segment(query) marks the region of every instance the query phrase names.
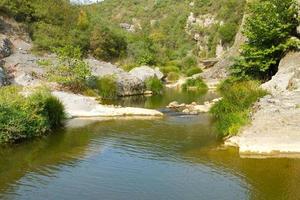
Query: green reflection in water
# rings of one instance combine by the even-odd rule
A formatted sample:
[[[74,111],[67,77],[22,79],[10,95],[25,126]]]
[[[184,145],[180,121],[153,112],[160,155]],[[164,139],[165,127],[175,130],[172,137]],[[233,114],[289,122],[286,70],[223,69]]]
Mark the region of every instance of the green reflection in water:
[[[0,147],[0,198],[23,199],[33,199],[38,196],[48,199],[108,199],[217,199],[290,200],[299,199],[300,173],[300,160],[283,158],[279,159],[260,159],[240,158],[236,149],[222,147],[212,127],[213,123],[207,113],[199,116],[174,116],[170,115],[158,120],[131,120],[115,119],[91,124],[81,128],[69,128],[43,138],[10,147]],[[164,97],[138,100],[134,103],[130,101],[123,104],[129,105],[133,104],[146,105],[161,108],[176,98],[179,102],[196,101],[200,102],[212,98],[213,95],[204,97],[179,94],[173,91],[169,91],[165,101]]]

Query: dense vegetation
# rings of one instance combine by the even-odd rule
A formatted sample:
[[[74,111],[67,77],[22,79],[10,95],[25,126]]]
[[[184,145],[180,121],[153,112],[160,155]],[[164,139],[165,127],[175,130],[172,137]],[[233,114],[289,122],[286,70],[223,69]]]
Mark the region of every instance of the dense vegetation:
[[[244,34],[247,38],[246,44],[242,48],[242,52],[241,56],[232,68],[233,75],[241,79],[248,79],[250,78],[266,80],[270,78],[277,72],[277,67],[280,60],[284,55],[286,51],[292,48],[296,48],[300,45],[299,40],[294,39],[291,37],[296,36],[296,28],[299,24],[298,11],[299,8],[295,0],[257,0],[247,6],[249,15],[246,20],[244,27]]]
[[[203,91],[207,91],[208,87],[201,78],[190,78],[192,79],[188,79],[182,86],[182,90],[187,91],[192,90],[201,91],[199,92]]]
[[[259,88],[259,82],[267,80],[276,73],[279,62],[288,50],[295,48],[299,48],[299,39],[296,38],[296,28],[299,24],[298,11],[298,6],[295,0],[256,0],[249,4],[247,12],[249,13],[244,26],[244,34],[247,38],[247,42],[243,45],[241,55],[232,67],[232,77],[220,85],[219,90],[224,98],[214,106],[211,111],[217,120],[217,128],[223,136],[231,135],[235,134],[239,131],[240,127],[244,125],[249,121],[252,104],[267,93]]]
[[[218,89],[220,93],[223,97],[223,99],[215,104],[211,110],[211,113],[215,116],[217,120],[216,125],[218,131],[220,132],[222,137],[237,134],[240,128],[249,122],[252,105],[260,98],[267,94],[265,91],[259,88],[259,82],[255,81],[235,81],[228,79],[221,84]]]
[[[73,46],[77,46],[85,53],[91,52],[96,57],[104,60],[117,61],[126,67],[146,64],[150,65],[169,66],[180,61],[186,57],[197,56],[205,54],[210,56],[214,56],[215,47],[220,40],[225,44],[230,45],[238,28],[243,12],[244,4],[244,0],[221,0],[217,1],[209,0],[198,0],[194,1],[194,5],[190,5],[190,1],[176,1],[175,4],[173,0],[155,1],[144,0],[142,1],[122,0],[111,0],[100,3],[87,6],[80,6],[71,4],[65,0],[58,0],[54,1],[50,0],[34,0],[30,1],[24,0],[0,0],[0,11],[13,16],[19,21],[26,22],[31,33],[31,35],[38,50],[52,50],[53,47]],[[202,52],[196,44],[192,35],[188,34],[186,29],[187,19],[191,11],[196,16],[210,14],[217,20],[222,21],[222,25],[218,24],[208,28],[194,27],[192,33],[198,32],[209,37],[209,48],[206,53]],[[120,27],[120,23],[126,23],[135,25],[135,32],[130,32],[126,31]],[[188,70],[184,67],[183,71]]]
[[[25,98],[20,94],[20,88],[14,87],[5,87],[0,90],[0,143],[8,143],[17,142],[21,140],[41,136],[57,127],[61,126],[65,115],[63,106],[58,99],[52,96],[49,91],[44,89],[40,89],[34,92],[29,97]]]

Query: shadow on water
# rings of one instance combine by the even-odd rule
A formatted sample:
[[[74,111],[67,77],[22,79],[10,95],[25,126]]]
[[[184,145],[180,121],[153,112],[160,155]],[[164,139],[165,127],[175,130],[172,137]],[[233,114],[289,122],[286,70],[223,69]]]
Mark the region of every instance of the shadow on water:
[[[0,148],[0,198],[9,199],[59,199],[170,199],[231,199],[275,200],[279,199],[292,200],[299,198],[300,174],[300,160],[294,159],[256,159],[240,158],[236,149],[223,148],[214,131],[212,121],[208,113],[199,116],[169,115],[162,119],[154,120],[129,120],[113,119],[88,125],[81,128],[69,128],[43,138],[10,147]],[[160,108],[162,108],[176,97],[179,102],[196,101],[204,101],[212,97],[183,97],[179,94],[173,93],[168,100],[160,99],[158,104],[153,100],[140,100],[131,104]],[[125,105],[131,105],[128,101]]]

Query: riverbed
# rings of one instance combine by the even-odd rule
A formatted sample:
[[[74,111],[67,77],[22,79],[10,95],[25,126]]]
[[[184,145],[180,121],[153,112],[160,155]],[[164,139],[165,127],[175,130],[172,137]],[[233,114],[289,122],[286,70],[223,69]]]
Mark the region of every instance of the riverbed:
[[[236,148],[226,148],[222,146],[222,141],[218,138],[213,126],[214,122],[209,114],[202,114],[198,116],[184,115],[166,110],[165,106],[172,101],[176,100],[180,103],[203,102],[215,98],[216,94],[183,93],[173,90],[167,90],[162,96],[144,97],[133,97],[106,103],[112,103],[116,105],[141,107],[157,109],[165,113],[165,117],[156,119],[133,119],[127,118],[109,119],[99,122],[91,122],[79,127],[67,127],[43,138],[8,147],[0,147],[0,199],[70,199],[137,200],[211,200],[215,199],[220,200],[295,200],[300,198],[300,160],[295,158],[241,158]]]

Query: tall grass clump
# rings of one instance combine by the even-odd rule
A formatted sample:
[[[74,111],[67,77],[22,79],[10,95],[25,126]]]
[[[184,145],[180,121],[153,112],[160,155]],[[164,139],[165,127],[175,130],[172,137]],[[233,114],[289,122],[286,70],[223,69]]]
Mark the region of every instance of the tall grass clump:
[[[197,74],[201,73],[202,71],[202,69],[198,67],[193,67],[191,68],[186,71],[186,75],[189,77],[194,75]]]
[[[182,86],[182,90],[185,91],[193,90],[198,91],[203,91],[203,92],[208,90],[208,88],[204,81],[200,78],[190,78],[192,79],[187,79],[187,80]]]
[[[96,88],[100,96],[105,99],[109,99],[116,98],[118,94],[117,89],[117,81],[115,76],[108,75],[106,76],[102,76],[104,77],[97,78],[96,83]]]
[[[146,89],[152,91],[154,95],[155,94],[161,94],[162,91],[164,87],[162,81],[157,78],[158,77],[152,77],[150,78],[149,78],[145,81]]]
[[[224,137],[237,134],[241,127],[247,124],[250,120],[250,116],[251,108],[256,101],[267,94],[266,91],[262,90],[259,86],[259,82],[255,81],[238,81],[226,80],[220,85],[218,89],[221,94],[224,98],[218,102],[212,107],[211,112],[216,119],[216,128],[223,138]]]
[[[14,87],[6,87],[1,89],[0,90],[0,143],[12,143],[31,138],[41,136],[54,129],[62,125],[63,120],[65,117],[64,107],[57,98],[53,97],[49,91],[39,89],[33,92],[29,97],[25,97],[20,94],[20,88]]]

